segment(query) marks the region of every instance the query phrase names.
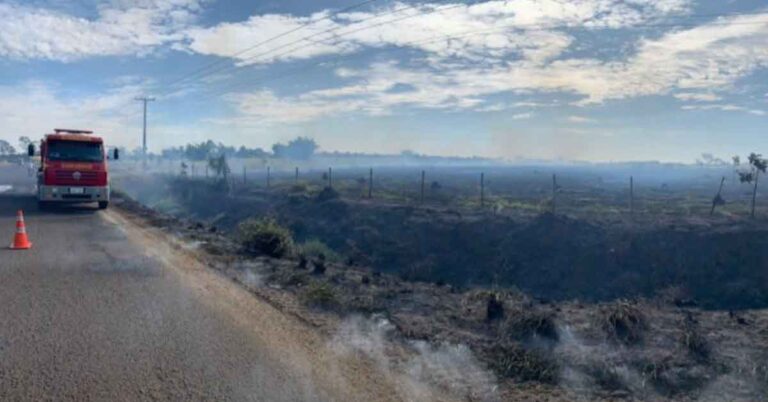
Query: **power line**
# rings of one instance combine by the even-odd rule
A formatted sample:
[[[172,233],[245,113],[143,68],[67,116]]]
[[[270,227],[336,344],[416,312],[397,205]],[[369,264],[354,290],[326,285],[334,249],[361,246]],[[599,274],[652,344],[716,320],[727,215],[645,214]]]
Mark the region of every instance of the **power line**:
[[[342,32],[335,36],[317,41],[313,39],[318,35],[337,31],[345,27],[335,27],[310,36],[306,36],[258,54],[242,59],[239,63],[250,61],[271,54],[272,60],[277,60],[282,56],[289,55],[298,51],[317,44],[318,42],[326,44],[330,39],[338,39],[351,34],[408,19],[448,10],[459,7],[473,5],[466,3],[458,3],[442,8],[436,8],[426,13],[408,15],[372,25],[368,25]],[[582,25],[590,21],[582,21],[573,23],[547,24],[511,24],[508,29],[529,29],[533,28],[542,29],[551,29],[559,27],[578,27],[580,23],[584,29],[619,29],[608,25],[591,27]],[[671,27],[700,26],[680,23],[656,23],[654,24],[636,24],[620,28],[623,29],[645,29],[655,27]],[[685,16],[688,20],[718,17],[731,17],[743,15],[756,15],[752,13],[730,13],[728,14],[702,14]],[[715,25],[729,25],[760,24],[763,22],[747,21],[728,21],[708,23],[708,26]],[[417,5],[410,5],[387,13],[364,19],[358,22],[366,21],[383,16],[418,7]],[[230,69],[238,69],[237,64],[208,72],[201,77]],[[302,42],[308,42],[276,54],[271,53]],[[476,0],[472,3],[482,2],[480,0]]]
[[[252,56],[247,57],[238,61],[241,63],[265,56],[269,54],[296,44],[309,41],[310,43],[293,49],[289,49],[288,53],[316,44],[311,40],[320,35],[334,32],[349,27],[347,26],[337,26],[314,34],[308,35]],[[399,13],[406,10],[418,8],[421,4],[413,4],[395,9],[385,13],[378,14],[356,21],[357,24],[380,18],[385,16]],[[342,32],[339,37],[364,30],[370,29],[390,23],[419,16],[420,14],[415,14],[396,19],[387,21],[369,26],[364,26],[349,32]],[[198,79],[227,70],[240,68],[237,64],[232,65],[228,65],[208,71],[194,78]],[[421,15],[425,15],[467,5],[467,3],[459,3],[455,5],[440,9],[436,9]],[[449,0],[435,0],[435,2],[444,2]],[[477,3],[483,0],[475,0],[471,3]],[[284,52],[277,55],[277,57],[287,53]]]
[[[230,55],[225,58],[214,61],[194,71],[186,76],[181,77],[165,85],[169,87],[185,81],[189,79],[193,79],[211,68],[225,63],[231,59],[235,58],[251,51],[259,47],[304,29],[310,26],[326,20],[330,20],[339,15],[365,6],[379,0],[367,0],[345,7],[320,19],[310,21],[299,26],[275,35]]]
[[[487,30],[468,31],[457,34],[435,36],[416,41],[391,45],[396,48],[409,47],[478,35],[484,35],[508,31],[511,29],[527,29],[536,28],[544,30],[563,25],[527,24],[513,24],[504,27]],[[264,79],[259,79],[258,83],[264,83],[295,75],[327,63],[313,64],[301,69],[295,70],[285,74],[279,74],[273,75]],[[637,24],[631,27],[624,27],[621,29],[631,28],[640,29],[645,29],[655,27],[665,27],[672,26],[677,27],[690,26],[683,24]],[[243,86],[243,83],[234,83],[225,87],[224,91],[218,91],[209,96],[205,96],[197,99],[208,99],[228,93],[232,89]],[[763,21],[723,22],[710,23],[708,26],[716,25],[747,24],[768,24],[768,20]],[[349,55],[349,54],[337,56],[331,63],[336,63],[344,58],[349,58],[359,56],[359,54]],[[594,29],[612,29],[609,27],[595,27]],[[290,49],[291,52],[304,47]],[[393,50],[395,49],[388,49],[382,51]],[[699,25],[689,25],[692,26],[701,26]]]

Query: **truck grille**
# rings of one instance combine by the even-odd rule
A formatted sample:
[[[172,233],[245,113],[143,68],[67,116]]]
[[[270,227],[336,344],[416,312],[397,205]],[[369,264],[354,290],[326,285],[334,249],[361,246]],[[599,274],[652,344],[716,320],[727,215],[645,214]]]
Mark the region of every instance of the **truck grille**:
[[[65,195],[61,195],[62,199],[74,199],[85,200],[89,200],[93,197],[89,194],[63,194]]]
[[[94,185],[98,184],[98,172],[94,171],[59,170],[55,170],[55,183],[61,185]],[[75,180],[75,172],[79,172],[79,180]]]

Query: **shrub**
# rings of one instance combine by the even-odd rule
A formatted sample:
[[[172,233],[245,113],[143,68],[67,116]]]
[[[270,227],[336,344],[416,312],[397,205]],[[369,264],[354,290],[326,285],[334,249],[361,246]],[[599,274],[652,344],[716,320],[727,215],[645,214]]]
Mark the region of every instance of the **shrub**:
[[[316,200],[321,202],[326,201],[337,199],[338,199],[340,195],[339,194],[334,188],[326,186],[316,195]]]
[[[711,356],[711,347],[705,336],[701,333],[695,325],[691,323],[686,323],[681,338],[681,342],[684,348],[688,351],[689,355],[695,359],[702,361],[708,361]]]
[[[309,258],[317,258],[322,254],[327,262],[335,263],[341,261],[341,256],[320,240],[316,239],[311,239],[301,244],[298,248],[300,253]]]
[[[503,343],[493,346],[489,351],[491,359],[491,366],[497,374],[504,378],[512,378],[521,381],[535,381],[553,384],[557,382],[559,375],[559,366],[555,360],[545,355],[539,351],[531,350],[526,350],[519,345],[514,343]]]
[[[494,294],[488,298],[486,306],[486,321],[492,321],[502,319],[504,316],[504,304],[496,294]]]
[[[597,360],[593,363],[581,369],[590,376],[594,382],[596,386],[603,390],[610,391],[629,391],[630,389],[626,383],[621,372],[621,367],[610,364],[604,361]]]
[[[489,322],[501,319],[505,316],[505,305],[512,302],[517,303],[525,301],[525,296],[515,289],[498,290],[486,289],[473,289],[464,293],[461,301],[462,307],[468,318]]]
[[[328,284],[323,282],[312,282],[301,292],[300,299],[305,305],[313,307],[330,308],[335,307],[339,305],[339,299],[335,288]]]
[[[327,270],[326,261],[324,255],[320,254],[320,255],[312,260],[313,268],[314,266],[312,273],[316,275],[323,275],[326,271]]]
[[[294,183],[290,188],[290,192],[295,193],[307,193],[310,189],[309,185],[305,183]]]
[[[559,338],[555,321],[555,317],[552,312],[534,308],[520,308],[509,312],[506,317],[500,328],[500,336],[505,340],[518,340],[523,341],[538,338],[542,338],[557,341]]]
[[[305,285],[309,283],[310,279],[308,274],[304,272],[299,272],[283,270],[279,270],[271,276],[271,280],[277,283],[283,287],[300,287]]]
[[[267,255],[273,257],[280,258],[292,254],[294,246],[293,240],[289,230],[281,226],[271,219],[260,219],[250,218],[240,223],[238,227],[240,244],[245,252],[256,255]]]
[[[617,340],[627,345],[638,343],[642,338],[642,334],[646,326],[646,320],[636,303],[625,300],[620,300],[603,306],[598,311],[598,324],[608,337],[608,338]]]

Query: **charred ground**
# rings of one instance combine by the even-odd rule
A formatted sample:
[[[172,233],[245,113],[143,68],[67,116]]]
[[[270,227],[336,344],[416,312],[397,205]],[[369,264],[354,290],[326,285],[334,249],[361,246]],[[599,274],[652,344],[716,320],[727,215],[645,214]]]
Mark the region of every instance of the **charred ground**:
[[[533,215],[526,209],[519,213],[514,209],[499,211],[439,204],[417,205],[339,196],[339,192],[318,186],[292,185],[268,190],[256,187],[240,188],[232,194],[221,182],[199,179],[165,177],[141,180],[140,185],[125,177],[121,183],[139,200],[180,217],[191,217],[231,233],[241,221],[253,216],[269,217],[289,229],[297,243],[319,240],[341,257],[347,265],[367,267],[408,280],[452,285],[461,288],[488,286],[515,287],[540,299],[602,301],[625,297],[650,297],[667,288],[677,288],[683,298],[680,302],[696,303],[707,309],[761,308],[768,305],[768,271],[760,268],[768,265],[768,230],[762,221],[724,215],[713,217],[692,214],[650,220],[648,216],[612,218],[609,213],[596,215],[591,219],[575,214],[552,214],[546,206]]]
[[[212,265],[269,302],[331,334],[349,326],[333,320],[352,320],[356,332],[365,331],[362,353],[376,360],[386,355],[388,364],[402,364],[402,355],[389,347],[371,354],[371,339],[385,339],[417,355],[429,350],[436,362],[416,371],[448,376],[436,383],[470,400],[519,399],[563,400],[586,399],[758,400],[768,393],[768,317],[761,308],[766,304],[764,221],[748,219],[738,207],[707,217],[706,196],[668,194],[666,207],[629,217],[611,212],[596,214],[578,209],[555,214],[533,196],[518,209],[480,209],[460,198],[422,205],[354,196],[360,189],[337,182],[333,191],[317,183],[282,184],[268,188],[195,178],[162,176],[123,176],[118,185],[153,210],[122,196],[119,206],[187,239],[205,251]],[[243,246],[242,222],[251,219],[272,238],[288,236],[294,252],[271,257]],[[475,364],[464,360],[462,346],[479,359],[479,374],[467,376],[461,366]],[[680,200],[688,202],[685,214],[674,213]],[[488,370],[501,387],[491,384],[481,370]],[[617,210],[617,204],[605,204],[606,211]],[[582,199],[580,192],[569,200]]]

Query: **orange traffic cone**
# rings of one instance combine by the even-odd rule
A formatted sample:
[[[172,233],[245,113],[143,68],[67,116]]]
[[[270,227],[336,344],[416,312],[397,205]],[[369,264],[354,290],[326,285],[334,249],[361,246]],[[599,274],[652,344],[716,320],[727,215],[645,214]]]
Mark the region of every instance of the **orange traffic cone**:
[[[23,215],[23,213],[20,209],[17,213],[16,231],[13,242],[10,246],[11,249],[28,249],[32,247],[32,244],[27,237],[25,225]]]

